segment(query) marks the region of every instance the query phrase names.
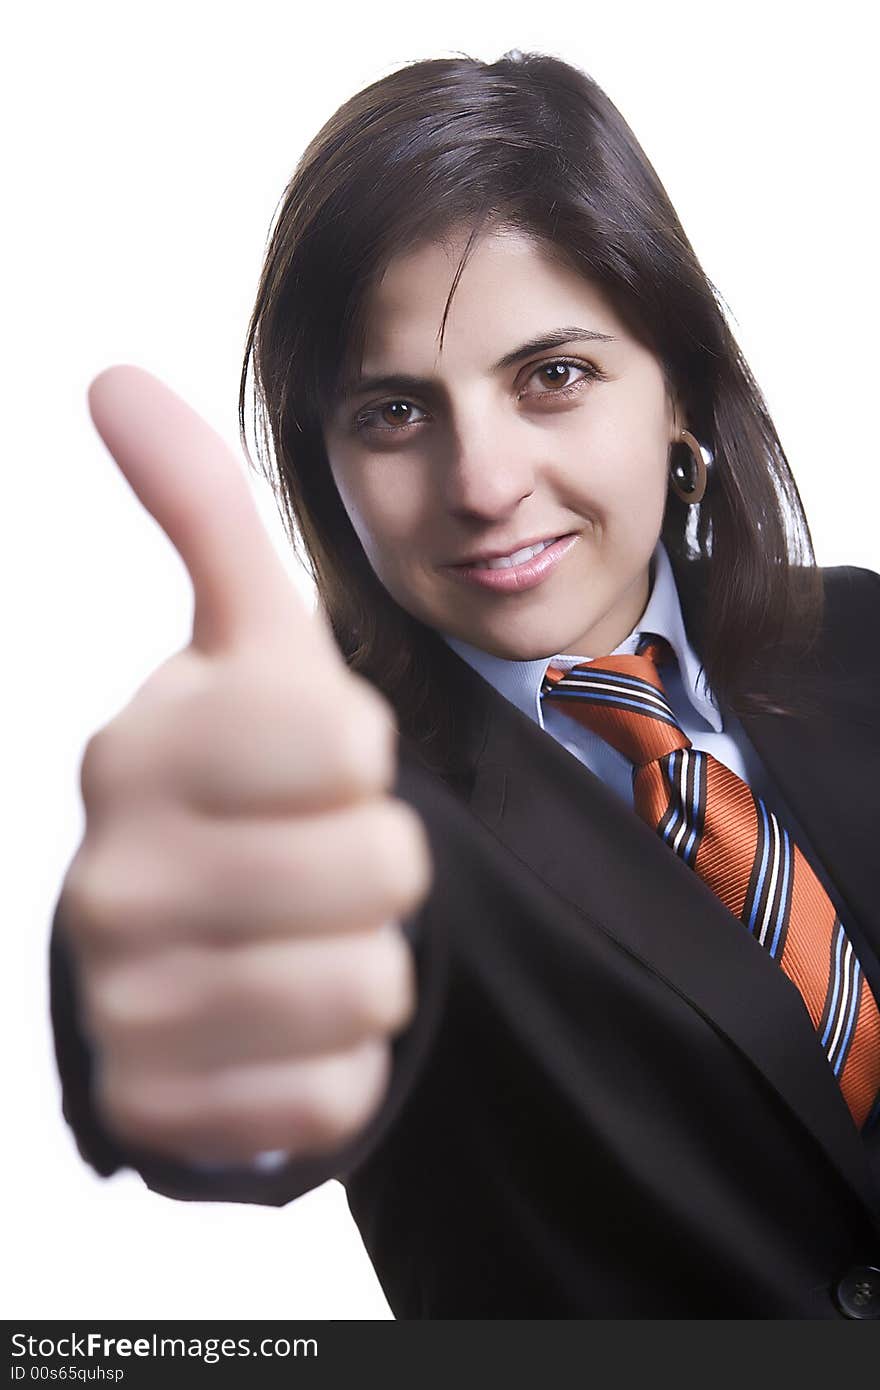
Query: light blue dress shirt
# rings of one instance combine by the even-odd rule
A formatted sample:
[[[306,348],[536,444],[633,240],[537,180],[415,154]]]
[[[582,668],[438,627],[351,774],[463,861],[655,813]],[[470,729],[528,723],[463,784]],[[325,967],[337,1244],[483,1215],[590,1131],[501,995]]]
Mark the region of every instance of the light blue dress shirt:
[[[656,634],[668,640],[677,660],[662,669],[663,686],[678,724],[697,750],[712,754],[752,788],[785,825],[826,890],[845,923],[847,911],[801,827],[783,799],[735,714],[731,710],[722,711],[706,680],[699,660],[688,639],[673,569],[663,541],[658,541],[652,558],[653,580],[649,601],[639,621],[613,654],[634,654],[642,633]],[[486,652],[459,639],[441,633],[448,645],[494,688],[580,760],[629,806],[633,807],[632,764],[621,753],[567,713],[560,703],[543,704],[539,694],[548,665],[567,670],[578,663],[610,653],[559,654],[527,661],[508,660]]]

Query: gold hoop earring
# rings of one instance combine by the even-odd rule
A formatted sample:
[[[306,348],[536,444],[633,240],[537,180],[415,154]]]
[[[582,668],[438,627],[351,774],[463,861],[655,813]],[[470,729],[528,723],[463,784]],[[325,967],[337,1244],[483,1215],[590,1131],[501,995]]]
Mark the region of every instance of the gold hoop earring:
[[[674,442],[670,451],[670,465],[669,470],[670,486],[677,497],[688,505],[697,505],[704,497],[708,479],[708,472],[706,454],[711,455],[708,450],[704,451],[696,437],[689,430],[683,429],[678,440]]]

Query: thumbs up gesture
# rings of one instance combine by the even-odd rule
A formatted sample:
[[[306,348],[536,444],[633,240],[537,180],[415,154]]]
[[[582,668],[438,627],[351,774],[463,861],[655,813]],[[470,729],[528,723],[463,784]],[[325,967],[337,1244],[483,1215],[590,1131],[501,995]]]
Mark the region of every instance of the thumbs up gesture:
[[[95,1056],[95,1103],[107,1129],[119,1139],[181,1161],[245,1163],[264,1150],[285,1150],[293,1156],[330,1152],[355,1136],[376,1111],[388,1087],[391,1037],[410,1021],[415,1007],[414,967],[399,921],[424,899],[432,872],[426,834],[416,812],[390,794],[396,771],[396,730],[392,709],[372,685],[346,668],[325,619],[307,613],[263,528],[241,467],[214,431],[160,381],[136,367],[106,369],[90,386],[89,403],[94,423],[131,487],[177,548],[191,576],[195,597],[193,642],[155,670],[124,709],[88,741],[81,770],[86,830],[63,883],[58,918],[74,960],[85,1029]]]

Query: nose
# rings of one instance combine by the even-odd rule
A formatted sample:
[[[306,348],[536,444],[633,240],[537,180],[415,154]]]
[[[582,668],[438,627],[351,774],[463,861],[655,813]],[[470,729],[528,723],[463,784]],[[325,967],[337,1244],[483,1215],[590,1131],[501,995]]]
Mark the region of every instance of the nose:
[[[459,520],[489,522],[504,519],[514,512],[518,504],[534,492],[537,476],[537,465],[531,454],[526,440],[506,438],[503,429],[487,429],[484,422],[480,429],[461,429],[450,442],[445,477],[446,501],[450,514]]]

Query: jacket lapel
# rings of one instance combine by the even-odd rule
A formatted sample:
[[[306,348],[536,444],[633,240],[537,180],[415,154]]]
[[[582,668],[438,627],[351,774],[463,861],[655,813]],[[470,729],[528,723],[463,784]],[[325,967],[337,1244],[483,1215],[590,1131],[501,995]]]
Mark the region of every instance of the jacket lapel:
[[[437,659],[454,708],[468,711],[460,735],[470,775],[448,779],[482,822],[541,879],[711,1021],[776,1090],[871,1213],[880,1231],[880,1198],[871,1177],[867,1153],[817,1040],[797,989],[705,885],[603,782],[489,685],[443,643]],[[833,867],[842,896],[857,910],[866,906],[857,849],[849,848],[846,826],[825,815],[823,758],[804,759],[800,734],[777,716],[757,716],[741,721],[824,862]],[[837,773],[849,789],[858,785],[859,762]],[[877,933],[877,917],[870,917],[870,928]],[[857,791],[851,798],[858,808],[862,798]],[[815,754],[813,733],[806,735]]]

